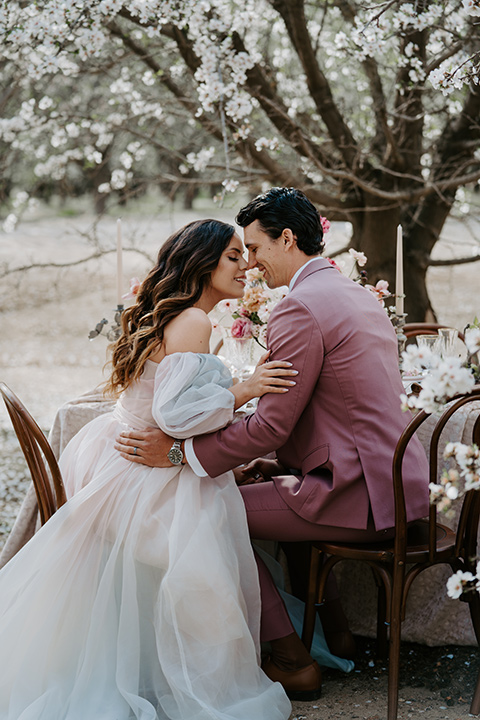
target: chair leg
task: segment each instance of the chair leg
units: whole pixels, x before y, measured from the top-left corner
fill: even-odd
[[[311,550],[310,567],[307,594],[304,613],[304,617],[302,633],[302,640],[307,650],[310,650],[313,638],[316,614],[317,589],[319,565],[320,561],[320,552],[312,547]]]
[[[479,672],[475,689],[470,708],[469,713],[472,715],[480,715],[480,672]]]
[[[476,637],[477,642],[480,646],[480,595],[475,590],[469,594],[468,602],[472,623]]]
[[[403,600],[405,565],[400,562],[395,565],[393,572],[393,579],[391,596],[390,619],[390,636],[389,659],[388,688],[388,711],[387,716],[388,720],[397,720],[399,687],[400,647],[401,639],[402,606]]]
[[[388,720],[397,720],[399,685],[400,646],[401,625],[398,617],[393,618],[393,607],[390,629],[389,671],[388,676],[388,711],[387,716]]]
[[[388,626],[386,620],[386,591],[384,585],[379,583],[378,588],[377,611],[377,655],[381,660],[386,660],[388,653],[388,641],[387,632]]]
[[[480,645],[480,595],[475,591],[470,593],[469,602],[469,606],[472,622],[478,645]],[[480,670],[479,672],[476,685],[470,708],[470,714],[475,715],[480,714]]]

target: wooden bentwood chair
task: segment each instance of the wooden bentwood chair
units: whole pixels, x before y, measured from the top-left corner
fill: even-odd
[[[420,322],[416,323],[406,323],[403,328],[404,333],[408,340],[422,334],[437,335],[439,329],[444,328],[449,326],[435,323],[425,323]],[[462,341],[464,341],[464,334],[460,331],[458,331],[458,338]]]
[[[0,392],[4,400],[16,434],[27,463],[35,489],[39,508],[41,524],[45,523],[66,500],[65,490],[59,467],[51,446],[41,429],[20,400],[6,384],[0,382]]]
[[[386,657],[389,644],[388,697],[388,720],[396,720],[398,707],[400,645],[401,641],[401,623],[404,618],[408,593],[415,578],[425,569],[435,564],[449,564],[454,572],[460,569],[475,573],[478,529],[480,512],[480,491],[471,490],[465,495],[456,532],[437,522],[436,505],[431,505],[428,519],[417,521],[407,527],[405,502],[402,478],[402,462],[408,444],[418,428],[429,416],[423,409],[413,417],[398,441],[393,460],[393,475],[396,536],[391,541],[371,544],[352,544],[315,541],[311,543],[311,564],[302,638],[307,648],[311,647],[316,609],[323,602],[325,585],[329,572],[340,561],[345,559],[363,561],[372,567],[378,589],[377,636],[377,651],[380,657]],[[471,394],[456,397],[448,404],[435,424],[430,441],[430,482],[437,483],[438,446],[441,433],[447,422],[460,408],[480,398],[480,385],[476,385]],[[472,590],[461,597],[468,603],[477,641],[480,645],[480,594]],[[472,714],[480,713],[480,676],[470,710]],[[474,424],[472,441],[480,446],[480,410]],[[327,557],[325,563],[320,562],[322,553]]]

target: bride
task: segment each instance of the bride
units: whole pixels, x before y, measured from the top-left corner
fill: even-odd
[[[234,410],[252,398],[268,392],[288,392],[289,362],[268,362],[265,354],[250,380],[235,385],[219,358],[208,354],[211,325],[207,314],[219,300],[243,295],[245,264],[242,244],[233,227],[212,219],[189,224],[169,238],[159,252],[158,260],[140,288],[135,304],[123,313],[123,333],[114,346],[109,389],[119,395],[114,411],[87,424],[71,441],[59,459],[69,500],[0,572],[0,720],[287,720],[292,709],[281,685],[270,681],[259,667],[259,634],[260,600],[256,565],[250,544],[243,502],[231,472],[215,478],[198,478],[186,464],[162,470],[128,462],[114,450],[115,438],[122,429],[156,426],[178,439],[220,428],[233,420]]]

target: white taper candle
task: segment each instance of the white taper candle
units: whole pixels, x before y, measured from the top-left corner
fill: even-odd
[[[117,305],[122,305],[123,303],[122,294],[123,296],[123,270],[122,247],[122,238],[121,219],[117,219]]]
[[[402,227],[399,223],[397,227],[396,258],[396,280],[395,284],[396,306],[396,315],[403,315],[404,311],[404,288],[403,265],[403,240]]]

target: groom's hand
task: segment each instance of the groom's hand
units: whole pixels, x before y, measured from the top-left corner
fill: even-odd
[[[257,458],[246,465],[236,468],[234,472],[237,485],[242,486],[240,485],[254,484],[271,480],[275,476],[285,474],[285,468],[276,460],[264,458]]]
[[[115,445],[115,449],[119,451],[121,456],[129,461],[146,465],[152,467],[172,467],[172,464],[167,457],[168,452],[172,446],[174,439],[166,434],[161,430],[157,428],[150,428],[144,431],[138,430],[134,430],[123,432],[118,436]]]

